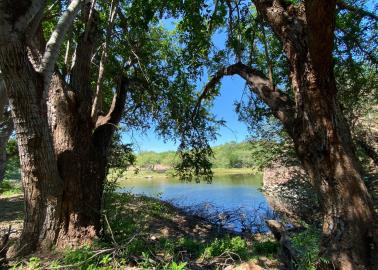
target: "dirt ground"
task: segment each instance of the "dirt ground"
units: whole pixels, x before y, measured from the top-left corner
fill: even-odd
[[[118,218],[133,217],[132,219],[144,232],[148,233],[148,237],[153,241],[158,241],[159,238],[166,237],[173,239],[178,239],[184,236],[193,238],[205,242],[216,237],[225,232],[201,218],[189,215],[180,209],[175,207],[168,203],[162,202],[156,199],[148,198],[140,198],[131,196],[127,201],[114,201],[110,207],[118,213]],[[22,195],[7,197],[0,197],[0,237],[7,232],[10,225],[12,230],[11,239],[13,241],[19,237],[22,229],[22,225],[24,204]],[[229,269],[279,269],[279,261],[261,257],[252,263],[252,262],[240,265],[241,268],[226,268]],[[52,258],[44,258],[49,261]],[[259,265],[265,268],[259,268]]]
[[[0,197],[0,236],[1,236],[8,231],[10,225],[11,227],[11,239],[16,239],[20,235],[22,227],[23,216],[24,204],[22,195],[15,195],[17,196],[5,197]]]

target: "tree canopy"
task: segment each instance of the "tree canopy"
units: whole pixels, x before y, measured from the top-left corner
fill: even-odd
[[[117,161],[108,157],[110,153],[130,153],[130,147],[114,144],[121,128],[143,130],[154,128],[157,134],[167,140],[177,140],[179,161],[175,168],[181,179],[212,181],[210,142],[217,137],[217,127],[225,123],[210,112],[223,77],[238,75],[247,83],[243,99],[235,104],[235,110],[251,130],[251,134],[274,144],[288,139],[309,177],[309,181],[320,199],[323,220],[321,253],[330,258],[330,262],[323,262],[325,269],[359,269],[372,268],[376,242],[371,224],[375,221],[373,206],[356,153],[354,143],[376,164],[377,154],[371,142],[376,130],[365,124],[371,113],[376,114],[377,86],[377,18],[370,2],[350,0],[251,0],[197,0],[191,1],[91,0],[54,1],[50,0],[24,0],[16,2],[0,1],[0,68],[2,77],[1,112],[8,99],[17,138],[27,213],[20,241],[14,248],[25,253],[48,249],[54,245],[63,246],[73,242],[81,244],[99,234],[101,230],[101,210],[105,179],[110,162],[116,166]],[[238,166],[238,157],[230,156],[230,165]],[[127,165],[134,160],[130,154],[122,163]],[[224,44],[219,44],[219,36],[224,36]],[[208,76],[204,87],[197,87]],[[29,244],[24,250],[21,242]]]

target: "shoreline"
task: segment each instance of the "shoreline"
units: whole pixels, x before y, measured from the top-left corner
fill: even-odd
[[[159,172],[150,170],[136,170],[132,168],[124,172],[114,170],[109,172],[110,178],[121,178],[121,181],[125,179],[129,180],[146,179],[163,179],[170,178],[179,179],[174,176],[172,170],[168,170],[163,172]],[[261,172],[254,168],[213,168],[214,177],[232,175],[258,175],[262,176],[262,172]],[[137,171],[137,173],[134,172]]]
[[[112,241],[116,241],[121,247],[123,242],[127,243],[130,239],[134,239],[127,254],[127,267],[138,267],[130,269],[138,269],[144,262],[145,251],[150,252],[153,257],[158,258],[164,264],[174,261],[187,263],[188,269],[214,269],[225,262],[224,253],[236,254],[231,265],[233,270],[237,265],[245,263],[257,264],[266,269],[278,269],[279,263],[276,256],[277,245],[271,234],[240,234],[213,224],[205,218],[191,214],[169,202],[163,201],[157,198],[124,194],[108,193],[104,202],[104,216],[107,216],[108,224],[104,226],[104,231],[100,244],[101,248],[112,245]],[[22,229],[22,218],[19,214],[23,206],[23,199],[20,195],[9,198],[2,198],[0,202],[2,207],[6,203],[17,205],[17,209],[13,207],[14,215],[8,216],[5,221],[0,213],[0,228],[6,228],[10,220],[17,217],[18,231]],[[54,251],[52,257],[56,263],[65,264],[68,251]],[[43,270],[50,267],[51,259],[40,257],[39,261]],[[95,244],[90,247],[84,247],[89,257],[100,248]],[[16,269],[28,269],[27,261],[39,255],[34,253],[33,257],[23,258],[22,263],[26,262],[25,267]],[[69,251],[72,253],[81,252],[81,248]],[[17,232],[12,236],[13,242],[17,236]],[[147,267],[151,269],[157,265],[153,264]],[[261,257],[268,258],[261,262]],[[21,263],[14,261],[11,263]],[[93,264],[98,263],[94,260]],[[4,208],[0,207],[0,211]]]

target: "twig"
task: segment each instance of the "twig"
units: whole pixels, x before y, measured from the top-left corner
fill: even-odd
[[[104,214],[104,217],[110,232],[113,243],[118,246],[118,244],[115,239],[112,229],[109,222],[107,218],[107,216],[108,215]]]
[[[77,267],[89,261],[102,254],[109,253],[114,253],[114,252],[128,248],[128,246],[135,238],[139,233],[135,234],[134,234],[126,244],[122,246],[119,246],[111,248],[99,250],[96,251],[92,256],[85,260],[74,264],[64,265],[46,268],[49,269],[59,269],[72,268]]]

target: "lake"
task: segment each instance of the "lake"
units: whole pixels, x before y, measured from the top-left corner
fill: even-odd
[[[148,179],[144,178],[129,179],[122,182],[122,187],[118,192],[130,192],[134,194],[138,194],[156,197],[169,202],[190,212],[204,216],[214,218],[223,216],[230,220],[224,222],[225,227],[229,227],[230,229],[241,230],[243,225],[241,223],[253,222],[257,223],[262,222],[263,216],[269,214],[270,209],[266,199],[260,189],[262,185],[262,176],[258,175],[223,175],[221,176],[214,176],[212,183],[187,183],[171,178],[152,178]],[[255,225],[251,224],[248,226],[252,227]],[[244,221],[239,220],[244,218]]]

